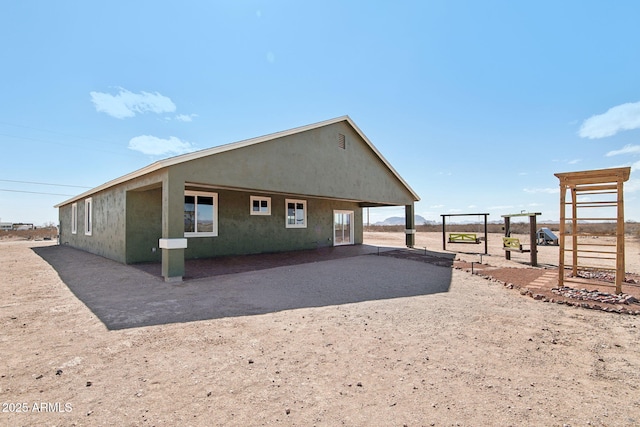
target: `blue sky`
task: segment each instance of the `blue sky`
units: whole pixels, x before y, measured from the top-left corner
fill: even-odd
[[[625,219],[640,221],[640,26],[640,1],[399,1],[389,2],[339,1],[310,2],[290,1],[84,2],[58,1],[4,1],[0,7],[0,42],[3,62],[0,71],[0,145],[3,159],[0,169],[0,219],[4,222],[57,222],[56,203],[165,157],[349,115],[374,144],[421,197],[415,212],[434,221],[447,213],[490,212],[490,221],[522,210],[543,212],[541,219],[559,219],[558,181],[553,173],[626,166],[632,166],[631,180],[625,184]],[[401,208],[371,211],[372,222],[405,212]]]

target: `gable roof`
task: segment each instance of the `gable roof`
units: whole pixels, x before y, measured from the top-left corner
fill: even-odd
[[[341,122],[347,122],[376,155],[417,201],[421,199],[416,193],[391,165],[357,126],[349,116],[345,115],[340,117],[312,124],[270,134],[201,150],[160,160],[140,169],[105,183],[54,206],[56,208],[69,204],[87,197],[98,192],[170,166],[233,150],[300,133]]]

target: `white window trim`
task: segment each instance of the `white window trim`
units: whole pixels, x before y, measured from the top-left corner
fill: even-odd
[[[285,224],[286,228],[307,228],[307,200],[291,199],[285,199]],[[302,203],[304,211],[304,220],[303,224],[288,224],[288,203]]]
[[[270,216],[271,214],[271,197],[257,196],[250,196],[250,215],[266,216]],[[254,211],[253,209],[253,205],[254,201],[266,201],[267,203],[267,212],[258,211]]]
[[[90,236],[92,235],[93,223],[93,214],[92,216],[93,207],[92,198],[86,198],[85,201],[84,222],[85,228],[85,235]]]
[[[184,232],[184,237],[218,237],[218,193],[213,192],[195,191],[187,190],[184,192],[184,196],[200,196],[213,197],[213,214],[214,218],[213,223],[213,232]],[[196,199],[196,226],[197,224],[197,201]],[[184,207],[184,201],[183,204]]]
[[[77,202],[72,204],[71,209],[71,233],[73,234],[77,234],[77,218],[78,220],[77,213]]]

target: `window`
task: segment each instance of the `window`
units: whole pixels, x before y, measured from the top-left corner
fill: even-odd
[[[306,200],[298,200],[286,199],[285,201],[287,213],[286,220],[286,228],[306,228],[307,224],[307,217]]]
[[[217,193],[202,192],[194,191],[185,191],[184,204],[184,233],[185,237],[208,237],[217,236],[218,228],[218,212]]]
[[[73,234],[77,234],[77,203],[73,203],[71,209],[71,233]]]
[[[85,199],[85,210],[84,214],[85,230],[85,235],[91,236],[92,234],[92,198],[87,198],[89,199]]]
[[[271,215],[271,198],[269,197],[250,196],[250,215]]]

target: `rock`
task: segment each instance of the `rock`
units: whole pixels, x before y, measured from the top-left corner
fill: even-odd
[[[542,300],[544,297],[544,295],[540,294],[535,294],[532,296],[534,300]]]
[[[286,408],[285,411],[285,412],[288,416],[291,412],[290,408]]]

